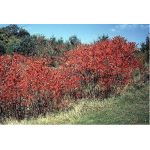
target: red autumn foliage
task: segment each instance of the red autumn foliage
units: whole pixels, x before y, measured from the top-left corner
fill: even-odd
[[[15,53],[13,57],[6,55],[0,56],[0,100],[1,114],[5,116],[9,116],[13,115],[18,118],[20,117],[24,118],[26,109],[26,107],[30,107],[30,115],[35,116],[39,114],[45,113],[45,109],[49,113],[51,105],[56,104],[59,106],[63,106],[62,98],[66,95],[70,94],[69,95],[75,98],[81,98],[87,96],[88,98],[89,92],[86,96],[84,89],[89,83],[94,83],[95,85],[99,85],[99,92],[104,93],[104,97],[108,97],[110,93],[118,88],[122,88],[126,85],[130,83],[134,72],[136,68],[141,68],[141,64],[140,60],[135,57],[136,48],[135,43],[126,42],[123,38],[118,37],[111,40],[104,41],[96,43],[89,45],[82,45],[78,46],[76,50],[72,50],[65,53],[63,58],[57,58],[60,64],[58,68],[54,68],[49,66],[51,62],[51,58],[45,56],[37,57],[25,57],[21,55]]]
[[[114,88],[118,87],[122,88],[130,82],[134,72],[136,68],[141,68],[141,63],[139,59],[135,58],[135,52],[137,51],[136,48],[135,43],[129,43],[124,40],[124,38],[117,37],[112,40],[104,41],[93,44],[89,46],[83,45],[79,46],[77,50],[73,50],[66,53],[62,61],[64,68],[68,68],[71,73],[72,70],[72,74],[73,74],[81,80],[87,83],[91,82],[98,83],[100,88],[104,88],[104,91],[107,93],[111,92]]]

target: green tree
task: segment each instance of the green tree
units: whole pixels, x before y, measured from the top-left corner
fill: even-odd
[[[18,35],[20,28],[19,29],[18,25],[14,24],[12,24],[6,27],[5,27],[11,34],[11,35],[15,36],[19,36]]]
[[[21,28],[14,24],[10,24],[12,25],[9,25],[5,27],[0,28],[0,54],[4,54],[6,53],[11,54],[13,52],[13,48],[11,51],[10,48],[14,46],[12,46],[13,44],[13,42],[15,42],[14,45],[17,43],[14,41],[18,41],[18,39],[20,39],[26,36],[30,36],[29,32],[24,29]]]
[[[140,47],[141,52],[145,54],[146,56],[146,62],[149,62],[149,43],[150,37],[148,35],[145,40],[146,41],[141,43],[141,49]]]
[[[56,37],[52,36],[50,39],[50,41],[51,45],[55,45],[56,43]]]
[[[60,45],[64,44],[64,41],[62,37],[57,40],[57,44]]]
[[[29,32],[24,29],[21,28],[18,33],[18,37],[30,36]]]
[[[31,54],[31,56],[34,52],[36,44],[36,36],[25,36],[19,40],[14,42],[15,43],[10,44],[10,45],[9,49],[13,49],[13,51],[21,54],[26,55],[27,53],[27,55]]]
[[[108,35],[104,35],[104,33],[102,36],[98,36],[97,41],[95,42],[99,42],[109,40],[109,36]]]
[[[76,35],[72,35],[74,36],[69,37],[69,41],[72,46],[76,46],[80,44],[81,44],[81,42]]]
[[[11,35],[10,31],[3,27],[4,28],[0,28],[0,54],[5,54],[6,52],[7,45],[9,41],[9,39],[11,36]]]
[[[7,53],[6,52],[6,46],[4,42],[0,40],[0,55]]]
[[[9,39],[9,41],[6,48],[6,52],[7,54],[12,56],[14,51],[15,51],[17,44],[18,43],[19,45],[20,39],[17,38],[13,36]]]

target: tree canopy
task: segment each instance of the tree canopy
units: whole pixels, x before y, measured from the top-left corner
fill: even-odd
[[[146,41],[141,43],[141,49],[140,47],[141,52],[143,52],[146,56],[146,61],[149,62],[149,43],[150,37],[148,35],[145,40]]]

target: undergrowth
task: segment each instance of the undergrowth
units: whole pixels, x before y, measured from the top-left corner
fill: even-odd
[[[84,125],[89,124],[101,124],[105,125],[116,124],[149,124],[149,85],[144,86],[139,89],[138,89],[134,87],[128,87],[127,90],[118,97],[114,97],[100,101],[96,99],[90,101],[86,99],[83,99],[79,101],[75,104],[74,105],[73,109],[64,111],[57,113],[55,113],[47,114],[46,117],[39,116],[37,119],[31,118],[30,120],[26,120],[18,121],[14,119],[10,119],[5,122],[4,124],[13,125],[62,125],[68,125],[75,124],[73,125],[82,124]]]

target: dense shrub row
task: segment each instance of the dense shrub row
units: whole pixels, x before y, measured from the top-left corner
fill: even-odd
[[[11,57],[7,55],[0,56],[0,117],[7,117],[11,116],[19,119],[23,119],[27,116],[32,116],[36,117],[40,114],[45,114],[52,111],[61,109],[59,107],[67,107],[69,103],[65,103],[63,99],[64,97],[69,96],[78,99],[83,97],[96,96],[101,96],[101,98],[106,98],[110,96],[110,93],[115,93],[119,89],[123,89],[124,86],[131,83],[133,75],[136,69],[141,68],[141,63],[139,59],[135,57],[136,49],[135,43],[131,43],[120,37],[116,37],[115,39],[98,42],[90,45],[79,45],[76,49],[66,52],[63,57],[47,57],[45,54],[40,57],[25,57],[16,53]],[[54,67],[50,64],[57,59],[58,67]]]

